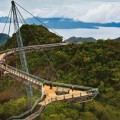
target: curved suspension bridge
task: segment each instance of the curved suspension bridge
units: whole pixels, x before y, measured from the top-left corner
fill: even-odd
[[[11,66],[5,63],[5,59],[6,57],[14,54],[14,53],[19,51],[18,48],[10,49],[0,52],[0,69],[4,71],[4,74],[7,74],[12,77],[23,82],[23,83],[27,84],[28,82],[29,81],[32,86],[32,87],[39,88],[37,89],[41,88],[42,92],[41,98],[37,100],[34,106],[28,111],[19,116],[14,116],[9,119],[9,120],[14,119],[18,119],[22,118],[28,114],[33,112],[34,108],[37,106],[39,106],[40,107],[38,111],[34,113],[29,115],[29,116],[23,119],[28,120],[33,119],[35,118],[40,115],[40,114],[45,106],[51,103],[56,101],[67,100],[71,101],[73,100],[77,100],[79,103],[86,102],[93,100],[99,93],[98,89],[93,88],[89,87],[80,86],[67,84],[54,82],[48,81],[33,75],[27,73]],[[37,45],[24,47],[24,50],[27,52],[33,51],[34,50],[43,49],[45,50],[52,49],[56,47],[63,47],[69,44],[67,43],[53,43],[55,44]],[[61,92],[62,90],[62,95],[56,94],[60,92]]]
[[[30,87],[33,87],[38,89],[39,91],[41,88],[41,96],[34,104],[31,108],[31,109],[22,114],[18,116],[14,116],[8,119],[9,120],[15,120],[19,119],[30,120],[34,119],[39,116],[42,111],[47,105],[56,101],[62,101],[64,100],[69,102],[74,101],[76,101],[80,103],[87,102],[88,102],[94,99],[99,93],[98,89],[97,88],[87,87],[75,85],[60,83],[49,81],[33,75],[29,74],[30,73],[26,70],[23,71],[18,69],[11,66],[6,63],[6,57],[11,56],[15,53],[20,53],[20,57],[24,66],[26,67],[26,63],[25,52],[29,52],[37,50],[48,50],[60,47],[62,47],[66,46],[70,43],[57,43],[41,45],[25,46],[23,48],[23,45],[20,31],[19,27],[18,22],[16,11],[17,9],[15,5],[14,1],[12,1],[12,7],[14,22],[17,33],[18,48],[8,49],[0,52],[0,69],[3,71],[4,75],[8,75],[11,77],[15,78],[15,79],[20,81],[27,85],[30,85]],[[35,110],[36,106],[38,108],[36,112]]]

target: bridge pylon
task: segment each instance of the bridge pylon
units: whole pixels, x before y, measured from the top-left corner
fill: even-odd
[[[20,29],[18,16],[17,13],[17,8],[14,1],[13,0],[11,1],[12,7],[12,13],[13,17],[14,29],[16,33],[17,42],[20,56],[20,61],[22,66],[22,70],[27,73],[29,73],[29,72],[26,59],[25,51],[24,50],[22,37]],[[28,84],[26,88],[27,94],[28,97],[32,97],[33,95],[32,88],[29,82],[28,83]]]

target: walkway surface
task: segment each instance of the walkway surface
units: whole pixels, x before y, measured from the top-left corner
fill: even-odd
[[[68,99],[80,97],[89,95],[85,92],[87,91],[74,90],[72,90],[70,89],[68,93],[64,93],[64,91],[62,95],[58,95],[56,94],[57,90],[57,87],[52,87],[52,88],[51,90],[50,86],[45,85],[44,88],[44,92],[45,90],[46,97],[43,101],[38,104],[41,105],[46,105],[54,101],[67,100]]]

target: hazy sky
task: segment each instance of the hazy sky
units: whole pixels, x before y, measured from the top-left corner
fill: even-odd
[[[43,17],[57,17],[72,18],[77,21],[92,22],[99,22],[103,23],[110,22],[120,22],[120,0],[15,0],[16,2],[32,13],[36,16]],[[5,16],[8,14],[10,7],[11,3],[11,0],[0,0],[0,16]],[[24,17],[29,17],[28,14],[24,13],[21,11]]]

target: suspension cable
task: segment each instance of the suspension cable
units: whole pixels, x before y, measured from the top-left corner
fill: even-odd
[[[49,62],[53,70],[54,70],[55,73],[56,73],[58,79],[60,79],[60,77],[55,68],[55,69],[48,56],[42,48],[40,48],[43,52],[49,63]],[[23,23],[27,24],[25,20],[21,14],[18,8],[16,7],[16,10],[17,10],[19,17],[21,17],[20,21],[21,20],[21,22],[23,22]],[[33,35],[31,28],[28,27],[28,28],[33,36],[37,44],[39,45],[40,43],[38,42],[38,40],[36,39],[35,35]],[[22,19],[22,20],[21,19]]]
[[[12,10],[10,16],[10,21],[8,33],[8,36],[10,36],[11,25],[12,21]]]
[[[10,17],[9,20],[10,18],[9,23],[8,36],[8,41],[9,39],[11,27],[12,17],[12,9],[11,9],[10,13]],[[6,44],[7,50],[8,48],[8,44]],[[7,63],[7,60],[6,61]]]
[[[29,14],[37,20],[46,27],[53,31],[54,33],[63,38],[65,39],[67,38],[65,38],[58,33],[53,29],[40,20],[38,17],[36,17],[31,13],[24,8],[22,6],[15,2],[16,4],[17,5]]]
[[[3,28],[2,35],[0,37],[0,41],[2,39],[3,35],[5,29],[7,24],[9,21],[8,21],[10,17],[9,17],[12,11],[12,8],[10,8],[10,10],[6,20],[5,24]]]

